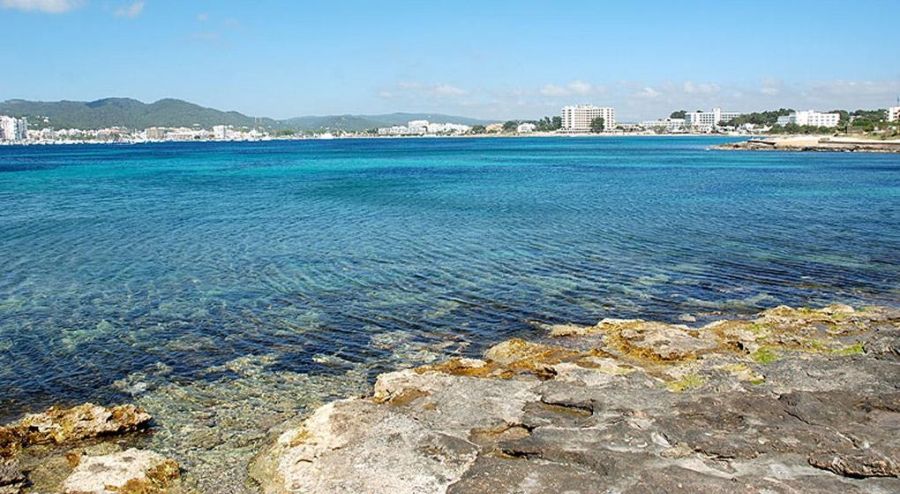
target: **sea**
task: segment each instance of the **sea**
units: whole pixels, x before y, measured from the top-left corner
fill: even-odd
[[[640,318],[697,325],[724,317],[745,317],[778,304],[818,306],[834,303],[900,306],[900,154],[719,151],[711,147],[734,139],[713,137],[543,137],[539,138],[417,138],[0,147],[0,423],[53,405],[137,403],[155,415],[154,433],[136,441],[177,458],[202,492],[245,492],[246,462],[281,428],[328,400],[365,393],[379,373],[456,356],[478,356],[489,346],[509,337],[541,339],[548,323],[592,324],[605,317]]]

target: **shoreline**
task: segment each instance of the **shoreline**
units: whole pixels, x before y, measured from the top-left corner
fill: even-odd
[[[511,492],[526,479],[534,487],[570,489],[574,492],[645,492],[652,484],[686,492],[735,486],[758,490],[783,485],[855,492],[900,489],[896,422],[887,416],[899,410],[900,310],[884,307],[858,308],[834,304],[818,309],[778,307],[761,312],[755,319],[718,320],[699,327],[640,320],[605,319],[593,326],[562,324],[540,326],[543,335],[529,341],[514,338],[491,346],[480,359],[454,357],[421,366],[382,373],[364,396],[337,399],[273,426],[249,465],[248,475],[264,494],[287,492],[390,492],[416,494]],[[132,441],[114,439],[122,434],[176,433],[131,405],[108,408],[84,405],[34,414],[0,428],[7,452],[0,460],[9,484],[0,474],[0,492],[86,492],[96,476],[111,485],[148,488],[134,492],[193,493],[191,463],[180,463]],[[138,464],[147,472],[122,469],[123,464]]]
[[[781,136],[779,137],[768,137],[712,146],[711,149],[719,150],[770,151],[815,152],[853,152],[876,153],[900,153],[900,139],[890,140],[861,139],[845,137],[799,136]]]
[[[0,142],[0,148],[11,147],[77,145],[128,145],[151,144],[184,143],[247,143],[301,141],[363,140],[451,139],[473,139],[496,138],[500,139],[533,138],[601,138],[627,137],[646,138],[688,138],[692,137],[719,138],[741,138],[746,136],[736,135],[696,133],[664,134],[630,133],[602,133],[598,134],[580,133],[561,134],[557,133],[540,133],[536,132],[523,134],[484,134],[466,135],[382,136],[359,135],[326,137],[273,137],[264,139],[228,140],[205,139],[199,140],[142,140],[100,141],[91,140],[77,141],[63,140],[59,141],[13,142]]]

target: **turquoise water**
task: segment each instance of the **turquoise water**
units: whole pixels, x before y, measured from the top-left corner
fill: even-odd
[[[233,366],[241,358],[263,358],[259,373],[341,377],[351,369],[363,369],[364,380],[385,369],[427,361],[449,353],[474,354],[503,337],[540,335],[533,322],[592,323],[603,317],[639,317],[670,320],[747,314],[777,304],[898,304],[900,271],[900,159],[897,155],[710,151],[720,138],[539,138],[531,139],[430,139],[0,147],[0,419],[58,402],[129,401],[164,383],[228,383],[243,371]]]

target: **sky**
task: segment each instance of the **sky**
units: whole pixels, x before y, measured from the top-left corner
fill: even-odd
[[[740,112],[788,107],[797,109],[880,108],[895,105],[900,92],[900,37],[897,33],[900,0],[788,0],[476,1],[106,0],[0,0],[0,28],[6,47],[0,56],[0,99],[91,100],[107,97],[131,97],[147,102],[173,97],[220,109],[273,118],[350,113],[437,112],[490,119],[531,118],[557,114],[566,103],[614,106],[621,122],[666,117],[671,111],[721,108]]]

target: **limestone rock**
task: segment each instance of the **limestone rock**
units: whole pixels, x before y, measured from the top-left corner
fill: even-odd
[[[811,465],[831,471],[837,474],[855,478],[878,477],[900,477],[900,466],[897,461],[897,456],[891,457],[868,451],[858,451],[850,454],[843,454],[831,452],[817,452],[810,455],[809,460]]]
[[[61,408],[53,407],[42,413],[28,415],[17,422],[0,428],[0,456],[9,457],[14,455],[26,445],[51,444],[61,445],[85,439],[134,431],[146,427],[152,418],[148,413],[132,405],[122,405],[109,408],[87,403],[70,408]]]
[[[443,492],[464,473],[477,456],[477,447],[470,442],[428,427],[391,407],[358,398],[336,402],[320,408],[299,429],[286,432],[280,436],[275,445],[255,463],[251,472],[261,484],[265,493],[303,492],[308,494],[341,492],[368,493],[410,493]]]
[[[700,328],[639,320],[606,319],[594,326],[551,327],[552,343],[513,339],[491,347],[481,359],[457,359],[378,376],[373,397],[339,401],[320,408],[299,426],[290,429],[256,458],[251,473],[267,493],[391,492],[424,494],[602,492],[640,493],[747,492],[900,492],[900,358],[891,350],[900,337],[900,314],[889,309],[834,305],[819,309],[773,308],[750,320],[721,321]]]
[[[76,468],[63,484],[63,491],[67,494],[107,494],[120,493],[162,494],[168,492],[179,477],[179,468],[176,462],[151,451],[132,449],[121,452],[102,456],[82,456]]]
[[[18,494],[25,486],[27,479],[24,474],[20,471],[18,463],[14,460],[9,461],[0,461],[0,494]]]

